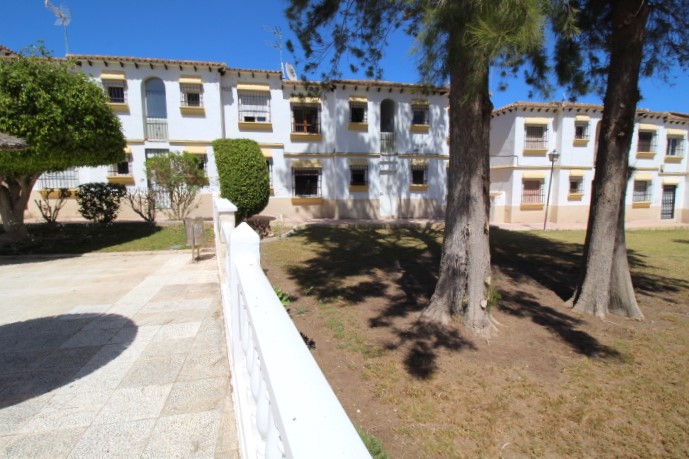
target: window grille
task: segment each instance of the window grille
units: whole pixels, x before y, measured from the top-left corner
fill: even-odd
[[[637,152],[655,152],[655,133],[651,131],[640,131],[638,134],[638,139]]]
[[[544,126],[530,126],[526,125],[525,128],[525,142],[524,149],[547,149],[548,133],[548,129]]]
[[[292,105],[293,121],[292,132],[299,133],[307,133],[316,134],[320,133],[320,107],[311,105]]]
[[[350,185],[355,186],[363,186],[368,185],[368,166],[362,165],[350,165]]]
[[[583,180],[579,179],[570,179],[569,186],[569,193],[572,194],[578,194],[583,193]]]
[[[269,185],[272,190],[273,188],[273,159],[271,158],[266,158],[266,164],[268,169],[269,179]]]
[[[127,99],[126,83],[123,81],[111,81],[105,80],[101,82],[109,102],[112,103],[119,103],[121,104],[126,103]]]
[[[587,123],[576,123],[575,126],[575,139],[580,140],[588,140],[589,138],[589,134],[588,132],[589,128],[589,124]]]
[[[321,169],[293,169],[293,179],[294,181],[293,185],[294,195],[300,197],[321,197]]]
[[[270,94],[266,92],[261,92],[241,91],[238,96],[239,100],[238,106],[239,112],[239,122],[271,122],[270,111]]]
[[[76,168],[71,168],[64,171],[52,171],[43,173],[37,181],[36,186],[39,189],[58,189],[62,188],[73,189],[79,185],[78,172]]]
[[[544,201],[543,182],[539,180],[524,180],[523,182],[522,203],[527,204],[542,204]]]
[[[203,86],[198,84],[180,84],[180,88],[181,106],[190,107],[203,107]]]
[[[350,122],[355,123],[367,123],[367,103],[359,102],[350,102],[349,107],[350,105]]]
[[[131,176],[133,169],[133,159],[131,154],[127,154],[125,161],[111,165],[110,167],[109,174],[111,176]]]
[[[427,165],[411,165],[411,183],[414,185],[427,185]]]
[[[648,181],[641,180],[643,181],[634,181],[633,202],[647,202],[651,201],[651,183]]]
[[[683,156],[684,152],[684,137],[668,137],[667,142],[667,147],[666,156]]]
[[[428,106],[424,105],[412,105],[412,125],[425,125],[429,124],[429,110]]]

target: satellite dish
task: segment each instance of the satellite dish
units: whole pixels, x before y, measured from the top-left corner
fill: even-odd
[[[294,81],[298,80],[298,77],[295,69],[292,64],[286,62],[285,67],[286,73],[289,80]]]

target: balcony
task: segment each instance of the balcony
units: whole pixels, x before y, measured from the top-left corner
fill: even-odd
[[[145,122],[146,132],[145,132],[147,140],[168,140],[168,131],[167,120],[163,118],[147,118]]]
[[[380,152],[384,154],[391,154],[395,152],[395,136],[393,132],[380,132]]]

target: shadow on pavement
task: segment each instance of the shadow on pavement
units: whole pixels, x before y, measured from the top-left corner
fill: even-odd
[[[132,342],[137,334],[138,327],[128,317],[112,314],[69,314],[60,316],[44,317],[0,326],[0,409],[34,398],[82,378],[102,367],[120,355]]]

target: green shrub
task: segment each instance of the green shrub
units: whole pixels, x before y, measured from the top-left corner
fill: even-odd
[[[385,450],[382,442],[376,437],[363,431],[363,430],[357,427],[356,429],[364,444],[368,450],[373,459],[389,459],[389,454]]]
[[[123,184],[107,183],[88,183],[78,186],[76,193],[76,200],[79,206],[79,211],[82,216],[88,220],[106,224],[112,222],[116,217],[119,210],[121,200],[126,194],[126,188]]]
[[[49,224],[55,224],[59,213],[66,203],[71,194],[67,188],[61,188],[57,189],[53,188],[46,188],[40,193],[41,197],[41,200],[34,200],[44,221]]]
[[[261,212],[267,206],[270,192],[268,170],[266,161],[257,143],[249,139],[218,139],[213,142],[216,164],[219,176],[221,197],[228,199],[237,207],[236,220],[237,224],[252,216]]]

